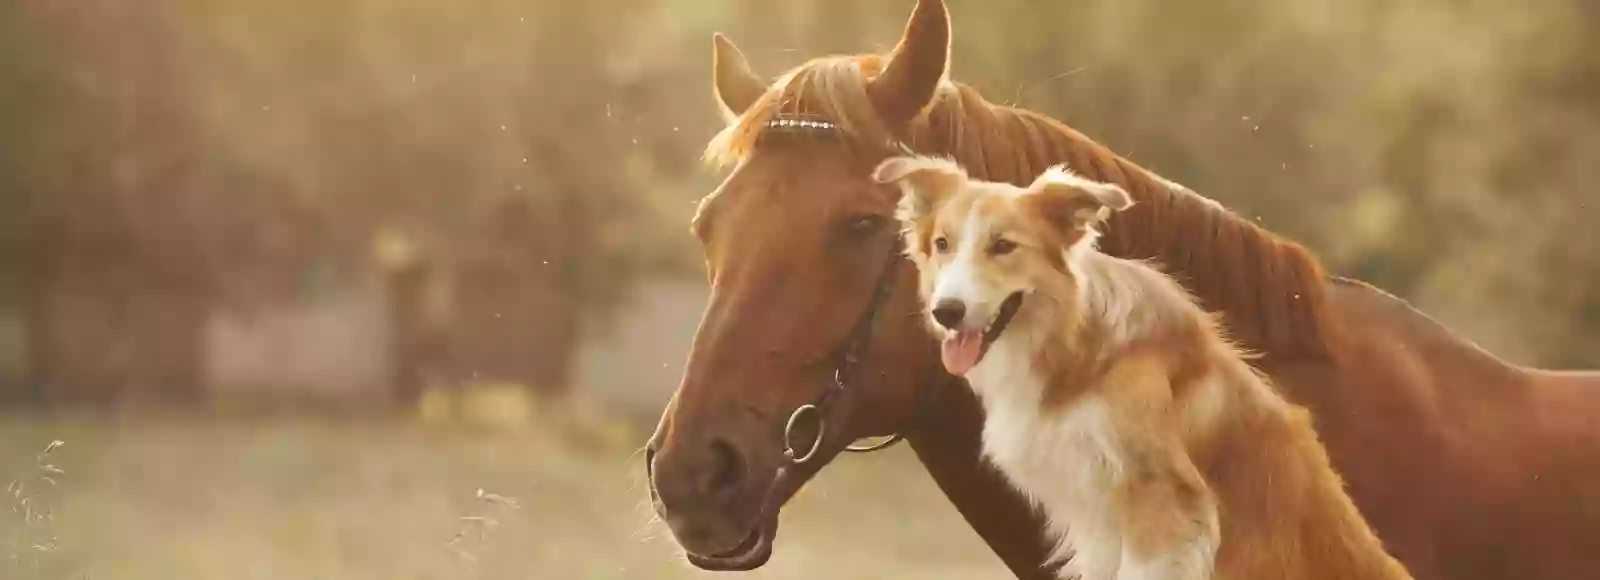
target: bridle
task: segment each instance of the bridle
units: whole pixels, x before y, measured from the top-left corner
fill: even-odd
[[[813,401],[799,406],[789,415],[783,431],[784,456],[793,465],[806,464],[818,454],[828,433],[830,412],[838,400],[849,392],[849,378],[869,346],[876,317],[890,295],[898,265],[904,258],[903,240],[896,236],[875,282],[867,304],[836,352],[831,380]],[[788,132],[838,132],[838,127],[825,119],[803,116],[779,116],[767,122],[764,130]],[[881,442],[869,445],[848,445],[842,450],[853,453],[870,453],[890,447],[904,440],[904,429],[900,429]],[[815,434],[803,451],[795,445],[797,426],[802,425],[809,417],[816,422]],[[909,423],[914,423],[928,389],[919,387],[917,399]],[[901,141],[894,141],[889,144],[897,152],[908,155],[915,153]]]
[[[901,243],[897,240],[891,247],[888,258],[879,274],[866,307],[837,352],[832,380],[812,402],[799,406],[790,415],[784,429],[785,456],[792,464],[803,464],[811,460],[821,447],[827,431],[829,410],[838,397],[846,392],[850,371],[856,367],[870,340],[877,313],[885,302],[892,288],[896,266],[902,258]],[[815,437],[802,454],[795,445],[795,430],[804,418],[815,415],[816,426]],[[844,451],[856,453],[867,453],[887,448],[903,440],[903,434],[898,431],[882,442],[865,446],[846,446]]]

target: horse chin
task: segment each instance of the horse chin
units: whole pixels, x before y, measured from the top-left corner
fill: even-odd
[[[824,453],[824,457],[805,466],[792,466],[779,469],[767,490],[760,514],[751,531],[740,544],[724,552],[708,555],[686,552],[687,559],[693,565],[706,571],[750,571],[765,565],[772,556],[781,509],[819,469],[833,457],[834,453]]]
[[[763,515],[761,521],[739,545],[727,551],[712,555],[701,555],[690,552],[686,554],[688,561],[699,569],[710,571],[735,571],[739,572],[755,570],[768,563],[773,551],[773,540],[776,534],[777,526],[776,510],[769,510],[772,515]]]

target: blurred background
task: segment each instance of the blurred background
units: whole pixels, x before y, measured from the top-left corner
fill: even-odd
[[[334,3],[306,0],[0,0],[0,484],[0,577],[24,579],[176,579],[693,578],[662,526],[650,520],[638,450],[676,381],[707,293],[687,219],[722,176],[699,165],[700,148],[720,126],[710,91],[710,32],[728,32],[760,72],[773,75],[814,55],[891,49],[913,3],[909,0],[350,0]],[[1600,367],[1600,2],[1572,0],[1218,0],[949,0],[955,23],[954,75],[997,101],[1051,113],[1133,159],[1317,250],[1333,272],[1376,282],[1510,361],[1554,367]],[[998,578],[1005,573],[903,450],[841,460],[788,509],[777,556],[753,578]]]

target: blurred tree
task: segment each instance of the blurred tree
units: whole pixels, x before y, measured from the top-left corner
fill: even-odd
[[[30,135],[42,130],[38,117],[28,114],[49,99],[43,92],[47,86],[39,81],[41,65],[27,48],[33,41],[19,4],[9,3],[0,7],[0,85],[8,88],[0,93],[0,329],[9,324],[29,328],[28,313],[35,311],[29,305],[37,294],[27,283],[34,268],[28,248],[34,247],[38,233],[23,172],[29,152],[21,146]],[[26,397],[26,341],[15,344],[0,341],[0,349],[12,348],[15,352],[0,352],[0,401]]]
[[[6,126],[7,158],[14,164],[12,198],[17,236],[10,245],[29,327],[30,384],[48,389],[51,397],[79,399],[140,390],[170,394],[193,393],[199,359],[198,325],[204,285],[200,283],[193,206],[195,191],[187,180],[185,152],[196,147],[181,121],[183,114],[158,98],[160,87],[182,83],[182,74],[172,63],[121,44],[105,28],[72,20],[73,13],[84,7],[28,4],[9,14],[29,33],[7,38],[26,39],[24,64],[10,69],[30,100],[8,103],[7,113],[27,120]],[[126,7],[109,15],[131,29],[153,29],[161,39],[162,11]],[[73,38],[84,46],[99,45],[98,51],[71,50]],[[107,106],[91,106],[106,96]]]
[[[1275,3],[1241,0],[1197,4],[1166,1],[1048,3],[951,1],[957,24],[956,76],[981,87],[995,100],[1013,102],[1060,118],[1143,164],[1317,249],[1335,272],[1360,276],[1402,295],[1503,356],[1526,363],[1600,366],[1600,333],[1577,329],[1592,304],[1596,240],[1596,210],[1581,203],[1595,177],[1597,84],[1594,5],[1542,0],[1529,4],[1304,0]]]
[[[8,5],[3,24],[39,34],[7,36],[6,80],[46,97],[9,96],[2,112],[8,164],[20,167],[5,187],[6,259],[34,273],[16,285],[28,289],[33,366],[55,395],[77,397],[81,390],[123,392],[132,384],[167,393],[197,393],[204,359],[202,329],[212,311],[318,299],[308,277],[332,263],[345,277],[378,267],[367,253],[378,232],[400,232],[429,264],[397,273],[392,281],[419,287],[396,292],[396,328],[422,336],[397,338],[397,344],[443,344],[415,361],[402,346],[401,365],[432,365],[433,370],[401,370],[404,376],[517,381],[541,389],[565,389],[571,356],[588,325],[605,325],[647,256],[636,256],[626,229],[647,228],[628,201],[632,176],[615,170],[634,145],[604,99],[616,88],[606,66],[611,47],[592,40],[628,31],[610,16],[633,8],[631,0],[584,3],[479,2],[471,10],[431,2],[261,3],[240,1],[204,3]],[[426,288],[445,289],[445,308],[428,320]]]

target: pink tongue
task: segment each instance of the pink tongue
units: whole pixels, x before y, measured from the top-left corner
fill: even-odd
[[[959,376],[963,376],[978,364],[982,348],[982,331],[969,330],[946,336],[942,344],[941,353],[942,362],[949,373]]]

